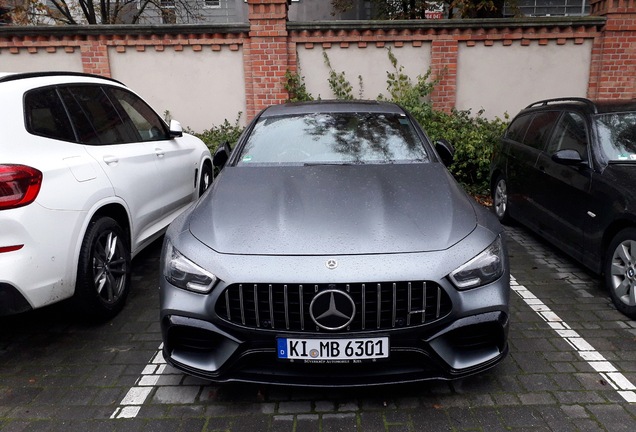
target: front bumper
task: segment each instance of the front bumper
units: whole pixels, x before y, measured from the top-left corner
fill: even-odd
[[[161,325],[163,337],[163,356],[169,364],[189,374],[217,382],[240,381],[246,382],[304,386],[351,386],[377,384],[390,384],[437,379],[451,380],[461,378],[485,371],[499,363],[507,354],[508,315],[506,306],[457,318],[454,313],[430,324],[400,329],[362,332],[341,332],[334,334],[278,331],[270,329],[245,329],[219,319],[187,316],[185,312],[162,309]],[[300,338],[358,338],[388,336],[390,345],[389,359],[356,363],[322,363],[277,359],[277,337]],[[487,296],[502,289],[501,285],[509,285],[503,281],[475,290],[470,295]],[[162,286],[163,298],[169,297],[173,299],[195,295],[170,287]]]

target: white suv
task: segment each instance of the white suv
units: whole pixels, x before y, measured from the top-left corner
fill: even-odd
[[[210,152],[200,139],[183,133],[179,123],[173,120],[169,127],[141,98],[117,81],[92,75],[62,72],[0,74],[0,116],[3,125],[0,143],[0,316],[35,309],[73,296],[84,314],[106,319],[118,313],[123,306],[130,288],[131,259],[146,246],[163,234],[169,223],[201,195],[210,183],[212,174]]]

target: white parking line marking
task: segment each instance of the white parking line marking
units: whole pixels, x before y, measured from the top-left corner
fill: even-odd
[[[562,338],[577,352],[579,356],[591,366],[623,399],[632,404],[636,404],[636,386],[632,383],[583,338],[546,305],[524,286],[517,283],[516,279],[511,274],[511,289],[532,309]],[[141,408],[157,383],[166,367],[166,362],[162,356],[162,343],[149,364],[145,366],[141,376],[136,382],[135,386],[130,389],[113,413],[110,418],[133,418],[137,416]]]
[[[142,406],[152,391],[154,386],[158,383],[162,373],[166,368],[166,364],[162,354],[162,348],[163,344],[161,344],[150,363],[144,369],[141,376],[136,382],[135,386],[129,389],[129,390],[113,413],[110,418],[133,418],[137,416]]]
[[[511,274],[511,288],[516,293],[543,319],[547,322],[549,326],[575,350],[581,358],[585,361],[613,388],[617,391],[619,395],[629,403],[636,403],[636,386],[627,379],[622,373],[618,372],[614,365],[605,359],[603,355],[599,352],[566,323],[546,305],[524,286],[517,283],[516,279]]]

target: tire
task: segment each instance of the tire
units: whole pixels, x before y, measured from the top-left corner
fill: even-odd
[[[208,189],[211,184],[213,179],[213,174],[212,169],[209,164],[204,164],[202,168],[201,173],[199,185],[199,197],[203,195],[204,192]]]
[[[116,221],[108,217],[101,217],[91,222],[83,240],[79,256],[77,280],[75,291],[75,300],[81,314],[91,319],[102,320],[110,319],[117,315],[123,307],[130,290],[131,268],[131,258],[130,247],[125,233]]]
[[[493,209],[495,214],[501,223],[506,224],[511,224],[511,219],[509,213],[508,197],[507,184],[505,179],[503,176],[499,176],[496,181],[492,193],[493,205]]]
[[[619,232],[613,239],[607,249],[604,266],[604,273],[605,283],[614,304],[619,311],[632,319],[636,319],[636,228],[628,228]]]

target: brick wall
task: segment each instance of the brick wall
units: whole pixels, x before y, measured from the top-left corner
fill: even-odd
[[[295,71],[298,66],[297,50],[317,47],[327,51],[335,47],[347,50],[353,46],[352,55],[364,55],[367,47],[390,47],[396,51],[405,47],[430,50],[430,69],[439,82],[431,98],[434,107],[448,111],[455,106],[458,99],[458,71],[462,66],[461,52],[476,49],[497,49],[498,56],[527,47],[545,47],[550,50],[557,50],[562,46],[592,46],[589,65],[575,65],[589,69],[588,96],[601,99],[636,99],[636,0],[597,0],[592,3],[592,16],[474,20],[375,21],[288,22],[288,0],[248,0],[249,24],[201,25],[46,27],[0,27],[0,71],[14,57],[81,55],[81,69],[86,72],[112,76],[113,57],[128,51],[162,53],[168,51],[185,55],[203,55],[227,50],[243,57],[240,61],[245,88],[236,94],[244,98],[246,113],[242,120],[250,120],[262,107],[285,101],[284,75],[287,70]],[[221,79],[229,71],[209,69],[210,79]],[[218,103],[223,101],[201,101],[193,108],[204,112],[206,103]],[[162,74],[166,71],[158,69],[139,73]],[[511,92],[499,87],[499,92]],[[493,91],[484,87],[483,92]],[[51,69],[56,69],[51,61]]]
[[[592,13],[607,18],[601,37],[597,38],[594,45],[593,52],[589,90],[590,97],[597,99],[636,99],[636,0],[596,0],[591,3]]]

